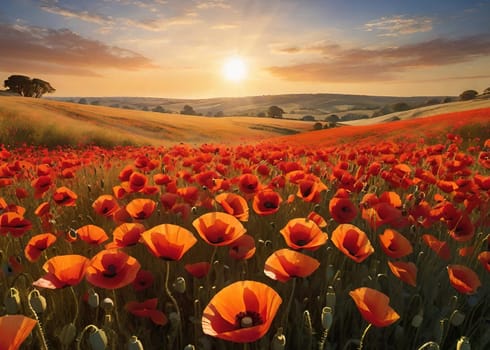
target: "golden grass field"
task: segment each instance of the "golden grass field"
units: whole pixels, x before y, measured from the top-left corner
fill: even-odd
[[[54,130],[66,137],[84,141],[95,135],[113,140],[114,145],[129,142],[133,144],[162,145],[172,145],[180,142],[195,145],[206,143],[224,143],[232,145],[244,143],[255,143],[277,138],[285,142],[301,140],[301,143],[307,143],[312,140],[327,139],[333,141],[349,136],[357,139],[363,135],[367,137],[374,132],[380,131],[376,125],[387,122],[396,115],[403,122],[418,118],[460,111],[490,107],[490,99],[456,102],[420,108],[375,118],[344,122],[340,132],[339,128],[312,132],[314,123],[297,120],[236,116],[224,117],[219,118],[176,114],[159,113],[57,101],[13,96],[0,96],[0,122],[4,125],[7,121],[12,126],[23,124],[45,133]],[[395,128],[414,127],[416,121],[406,125],[398,121]],[[300,134],[290,139],[292,134]],[[22,128],[18,133],[23,133]]]
[[[62,128],[66,133],[75,134],[89,133],[116,134],[122,139],[129,139],[139,144],[162,145],[174,144],[180,142],[195,144],[214,142],[224,142],[233,144],[258,141],[273,136],[303,132],[312,130],[312,123],[294,120],[282,120],[267,118],[245,117],[224,117],[218,118],[149,112],[80,104],[22,97],[0,97],[0,118],[6,118],[11,117],[29,120],[38,125],[49,124]]]

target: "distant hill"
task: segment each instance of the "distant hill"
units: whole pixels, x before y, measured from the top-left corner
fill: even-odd
[[[285,94],[283,95],[270,95],[243,97],[198,99],[183,99],[136,97],[78,97],[48,98],[60,101],[79,103],[81,101],[85,103],[126,109],[143,110],[152,110],[158,107],[169,113],[179,113],[185,105],[190,105],[199,114],[206,116],[213,116],[220,112],[227,116],[257,116],[262,113],[266,113],[268,108],[273,105],[281,107],[285,112],[284,117],[290,119],[300,119],[306,115],[311,115],[317,120],[323,121],[328,115],[335,114],[341,117],[345,115],[358,116],[370,117],[380,109],[387,108],[398,103],[405,103],[410,109],[431,104],[441,103],[445,100],[457,99],[455,97],[445,96],[426,96],[404,97],[333,94]]]

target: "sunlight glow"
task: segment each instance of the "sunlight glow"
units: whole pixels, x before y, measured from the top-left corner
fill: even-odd
[[[239,82],[245,79],[247,73],[247,69],[246,65],[244,61],[241,57],[235,56],[227,59],[223,66],[222,73],[225,79],[230,81]]]

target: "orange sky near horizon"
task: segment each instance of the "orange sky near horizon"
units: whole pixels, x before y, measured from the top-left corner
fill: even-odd
[[[268,1],[232,0],[114,0],[77,2],[72,0],[10,1],[0,12],[0,77],[6,79],[13,74],[21,74],[49,81],[57,91],[52,96],[138,96],[180,98],[199,98],[301,93],[334,93],[395,96],[426,96],[459,95],[463,90],[472,89],[481,92],[490,86],[490,29],[488,25],[490,2],[475,0],[445,2],[437,0],[390,1],[382,0],[376,2],[332,0],[274,0]],[[243,59],[246,74],[240,79],[229,79],[222,72],[230,56]]]

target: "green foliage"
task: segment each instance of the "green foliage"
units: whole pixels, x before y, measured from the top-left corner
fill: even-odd
[[[187,115],[197,115],[197,114],[194,110],[192,106],[188,105],[185,105],[181,111],[180,114]]]
[[[279,107],[274,105],[275,106],[270,106],[267,112],[267,115],[272,118],[282,118],[284,113],[285,113],[283,109]]]
[[[478,94],[479,93],[475,90],[467,90],[463,92],[462,92],[459,97],[460,97],[460,100],[465,101],[474,99]]]
[[[31,97],[40,98],[43,94],[48,93],[52,93],[56,91],[50,84],[49,82],[36,78],[31,79],[27,76],[21,75],[12,75],[7,78],[4,82],[4,86],[10,91],[26,97]]]

